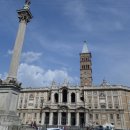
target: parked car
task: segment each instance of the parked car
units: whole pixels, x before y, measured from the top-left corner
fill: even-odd
[[[98,126],[93,129],[95,130],[105,130],[103,126]]]
[[[58,128],[47,128],[47,130],[62,130],[64,129]]]

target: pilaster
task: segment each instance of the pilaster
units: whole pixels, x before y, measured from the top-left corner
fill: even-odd
[[[77,112],[76,115],[76,126],[79,126],[79,112]]]
[[[68,119],[67,126],[70,126],[71,116],[71,114],[72,113],[68,112],[68,117],[67,115]]]
[[[45,123],[45,112],[42,113],[42,118],[41,125],[44,125]]]
[[[49,119],[49,125],[52,125],[53,117],[53,113],[51,111],[50,113],[49,116],[50,114]]]
[[[37,116],[36,123],[39,124],[40,118],[40,113],[37,113]]]
[[[58,112],[58,125],[61,125],[61,112]]]
[[[88,112],[86,112],[85,115],[85,126],[88,126],[88,122],[89,124],[88,119]]]

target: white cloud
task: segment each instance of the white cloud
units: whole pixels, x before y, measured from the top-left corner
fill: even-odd
[[[37,61],[41,58],[42,54],[43,53],[39,52],[27,51],[29,52],[24,52],[21,54],[21,58],[22,62],[29,63],[31,63]],[[8,50],[7,54],[10,55],[14,54],[13,53],[13,50]]]
[[[20,64],[20,65],[18,73],[18,77],[19,81],[21,81],[23,84],[23,86],[27,86],[30,87],[28,86],[35,87],[46,86],[50,85],[50,83],[54,80],[59,83],[61,83],[65,80],[63,79],[67,79],[71,82],[75,82],[73,81],[77,79],[76,78],[72,78],[72,77],[68,75],[67,71],[63,70],[45,70],[42,68],[38,66],[32,65],[30,65],[26,63],[24,63]]]
[[[0,74],[0,79],[2,79],[2,74]]]
[[[7,54],[10,55],[14,54],[13,53],[13,50],[8,50]]]
[[[7,77],[7,73],[5,72],[4,74],[0,74],[0,79],[2,79],[2,80],[6,78]]]
[[[33,51],[29,52],[23,52],[22,55],[22,61],[24,61],[26,63],[31,63],[35,61],[39,60],[42,55],[42,53],[32,52]]]

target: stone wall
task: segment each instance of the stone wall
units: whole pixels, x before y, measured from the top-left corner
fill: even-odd
[[[0,130],[37,130],[28,126],[1,126],[0,124]]]

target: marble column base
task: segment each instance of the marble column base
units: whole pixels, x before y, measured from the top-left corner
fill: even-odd
[[[18,96],[20,91],[20,87],[17,87],[19,86],[15,83],[1,82],[0,85],[0,125],[1,129],[0,130],[8,130],[7,127],[14,126],[19,126],[21,123],[20,119],[17,115],[17,110]]]

